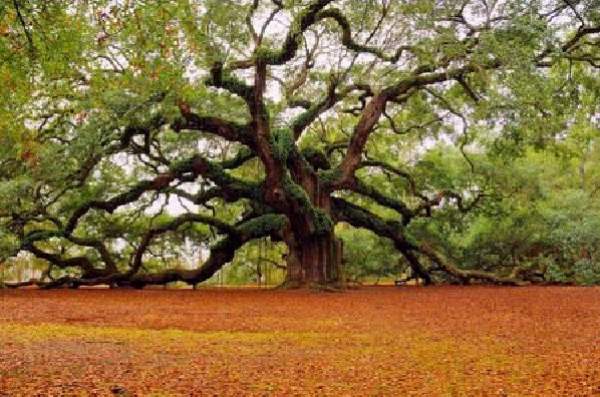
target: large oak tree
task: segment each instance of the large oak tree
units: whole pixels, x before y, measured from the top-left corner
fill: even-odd
[[[0,261],[27,251],[50,265],[42,280],[31,281],[44,286],[110,284],[136,286],[177,281],[195,284],[211,277],[248,241],[268,236],[287,245],[287,286],[343,285],[342,246],[334,231],[340,221],[392,240],[418,277],[429,283],[435,270],[460,281],[479,280],[511,284],[521,283],[521,278],[459,268],[425,242],[409,234],[406,227],[416,218],[426,218],[441,207],[467,213],[486,198],[485,182],[476,172],[468,153],[511,137],[526,142],[565,132],[575,102],[573,92],[581,87],[572,81],[573,68],[590,71],[600,66],[600,13],[594,0],[314,0],[310,1],[282,0],[65,1],[45,2],[15,0],[2,5],[0,31]],[[462,179],[451,178],[441,187],[425,183],[412,171],[413,159],[406,157],[407,147],[424,149],[438,139],[454,142],[472,171]],[[194,269],[153,270],[145,264],[160,251],[177,252],[177,246],[211,241],[209,258]]]

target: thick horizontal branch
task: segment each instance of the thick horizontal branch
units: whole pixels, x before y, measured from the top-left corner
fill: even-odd
[[[174,131],[178,132],[184,130],[191,130],[200,131],[213,134],[232,142],[239,142],[251,147],[254,143],[249,132],[249,127],[245,125],[241,125],[216,117],[203,117],[191,112],[182,112],[182,117],[174,123],[171,127]]]
[[[518,278],[510,276],[504,277],[489,272],[474,270],[464,270],[451,263],[451,261],[442,255],[435,251],[432,247],[427,244],[421,244],[418,248],[419,251],[440,267],[443,271],[464,283],[468,283],[472,280],[479,280],[496,284],[522,286],[530,283]]]
[[[211,162],[199,156],[195,156],[173,166],[170,172],[158,176],[151,180],[140,182],[129,190],[105,201],[93,200],[80,206],[69,219],[66,227],[62,228],[62,224],[57,221],[55,230],[33,230],[22,238],[21,249],[29,251],[35,255],[61,268],[74,267],[82,268],[85,277],[97,276],[101,274],[111,274],[116,272],[116,263],[106,246],[99,240],[74,236],[73,232],[82,217],[93,208],[111,212],[121,206],[136,201],[145,191],[162,191],[168,194],[177,190],[169,187],[170,182],[178,178],[184,180],[188,174],[194,177],[202,175],[213,181],[217,186],[196,196],[186,197],[195,203],[205,202],[212,197],[220,197],[227,201],[236,201],[242,198],[246,198],[260,203],[261,197],[260,184],[243,181],[226,173],[220,164]],[[94,248],[99,254],[101,259],[104,263],[104,269],[97,269],[87,256],[65,259],[58,255],[45,252],[35,246],[35,242],[47,240],[53,238],[65,238],[76,245]],[[225,230],[229,226],[217,220],[212,220],[195,215],[186,215],[188,221],[204,221],[214,226]],[[160,232],[160,230],[152,230],[150,237],[153,237],[152,233]],[[180,191],[184,196],[186,192]]]
[[[402,215],[403,224],[408,224],[414,215],[413,211],[410,210],[406,204],[399,200],[385,195],[373,187],[366,184],[358,179],[355,179],[349,189],[361,195],[371,199],[377,203],[388,208],[390,208],[396,211]]]
[[[68,258],[63,258],[62,256],[44,251],[38,248],[35,244],[31,244],[28,248],[28,252],[29,251],[37,257],[43,259],[60,268],[63,269],[71,267],[76,267],[81,269],[87,274],[94,273],[94,267],[91,261],[87,257],[83,256],[74,257]]]
[[[13,284],[9,283],[4,285],[9,288],[32,285],[36,285],[41,288],[56,288],[64,286],[74,287],[90,285],[107,284],[140,288],[150,284],[165,284],[170,282],[181,281],[190,284],[196,284],[206,280],[211,277],[223,266],[232,260],[237,249],[247,242],[254,239],[267,236],[280,236],[282,230],[286,227],[287,221],[284,216],[273,214],[266,214],[246,221],[236,226],[234,232],[219,241],[216,245],[212,247],[210,255],[206,262],[196,269],[189,270],[181,269],[174,269],[154,274],[139,273],[135,274],[129,272],[112,274],[104,276],[89,278],[80,278],[64,277],[55,281],[47,282],[32,280],[26,283]],[[178,223],[185,220],[181,219]]]
[[[120,207],[138,200],[147,191],[168,191],[170,183],[178,179],[183,179],[188,175],[196,177],[201,175],[211,180],[218,185],[228,186],[238,191],[255,192],[256,186],[237,179],[227,174],[220,164],[209,161],[200,156],[196,155],[184,161],[174,164],[168,172],[159,175],[152,179],[139,182],[128,190],[108,200],[92,200],[83,204],[74,211],[62,231],[51,232],[52,236],[67,237],[72,234],[81,218],[92,209],[102,210],[111,213]],[[47,231],[43,233],[32,233],[28,237],[29,242],[39,239],[49,238]],[[252,198],[258,198],[256,194],[252,194]]]

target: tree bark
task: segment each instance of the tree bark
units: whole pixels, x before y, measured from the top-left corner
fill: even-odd
[[[341,240],[335,237],[334,222],[330,225],[318,224],[324,221],[313,213],[307,213],[306,208],[301,208],[291,217],[291,233],[293,237],[286,240],[288,246],[286,286],[290,288],[299,288],[303,287],[340,289],[344,289],[343,260],[343,246]],[[295,181],[306,193],[312,206],[330,219],[332,214],[331,205],[331,193],[323,187],[317,175],[300,168],[296,168],[291,170]]]
[[[310,287],[318,288],[322,287],[327,288],[344,289],[344,284],[342,255],[343,257],[342,241],[335,237],[333,230],[328,235],[320,236],[315,236],[299,241],[294,245],[289,245],[289,253],[287,259],[287,267],[286,286],[291,288]]]

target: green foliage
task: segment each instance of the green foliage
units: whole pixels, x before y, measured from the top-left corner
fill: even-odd
[[[344,259],[346,275],[350,278],[357,281],[365,280],[367,278],[372,278],[399,277],[406,269],[406,265],[403,261],[400,254],[396,251],[390,241],[381,238],[369,231],[362,229],[355,229],[341,226],[337,228],[337,233],[344,243]]]
[[[590,259],[581,259],[574,263],[573,267],[574,277],[575,282],[582,285],[591,285],[600,284],[600,263],[591,261]]]
[[[545,268],[544,277],[548,282],[561,284],[570,282],[570,277],[560,267],[552,258],[540,258],[541,262]]]
[[[515,268],[541,273],[546,281],[554,283],[574,283],[586,285],[599,283],[598,268],[600,262],[599,239],[597,231],[600,226],[600,208],[595,197],[595,178],[597,140],[594,136],[587,144],[586,156],[572,153],[567,157],[558,157],[550,151],[542,152],[527,151],[523,157],[515,160],[510,166],[502,161],[493,167],[478,164],[478,168],[490,173],[487,177],[489,195],[478,209],[467,214],[459,214],[451,210],[437,212],[432,220],[417,220],[410,225],[411,231],[418,238],[432,240],[449,251],[465,269],[480,269],[508,274]],[[575,143],[570,141],[558,143],[554,149],[561,150]],[[440,183],[457,182],[461,178],[451,177],[442,179]],[[441,161],[430,157],[432,169]],[[498,162],[492,157],[485,161]],[[570,139],[579,139],[575,133]]]
[[[159,2],[69,1],[24,1],[0,3],[0,262],[35,246],[63,259],[84,255],[98,270],[106,268],[98,245],[104,245],[120,270],[126,270],[149,228],[160,226],[186,212],[225,221],[250,241],[285,227],[318,239],[336,228],[335,214],[310,200],[323,193],[341,197],[373,213],[413,244],[430,241],[444,248],[462,267],[508,274],[517,268],[544,274],[548,282],[598,283],[600,208],[596,202],[600,182],[597,116],[600,87],[594,66],[598,57],[596,32],[570,48],[565,42],[582,34],[579,17],[591,26],[600,22],[598,10],[590,1],[556,11],[560,15],[549,17],[546,2],[504,1],[493,10],[475,2],[340,0],[317,11],[318,2],[269,2],[208,0]],[[228,247],[228,239],[206,224],[188,224],[155,238],[143,258],[145,272],[182,267],[190,245]],[[389,242],[364,231],[337,228],[346,245],[346,259],[355,278],[390,275],[405,266]],[[328,191],[343,176],[339,168],[351,145],[366,143],[356,160],[388,165],[359,165],[355,181],[343,181],[343,189]],[[273,160],[283,168],[279,187],[266,186],[263,143],[256,135],[258,127],[269,136]],[[231,279],[247,280],[252,273],[246,246],[232,268]],[[388,99],[383,115],[364,113],[375,97]],[[284,203],[267,202],[266,188],[284,189]],[[262,83],[256,63],[280,61],[290,55],[291,62],[268,66]],[[371,117],[379,117],[369,136],[356,135]],[[366,226],[374,219],[360,211],[354,216]],[[52,274],[76,274],[77,270],[68,265]],[[226,126],[245,137],[236,141]],[[299,152],[313,167],[295,157]]]

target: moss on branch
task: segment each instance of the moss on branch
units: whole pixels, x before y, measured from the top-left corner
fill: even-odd
[[[285,128],[283,129],[279,129],[275,131],[271,134],[271,142],[272,150],[274,157],[282,163],[286,163],[290,154],[295,143],[292,133],[290,129]]]

